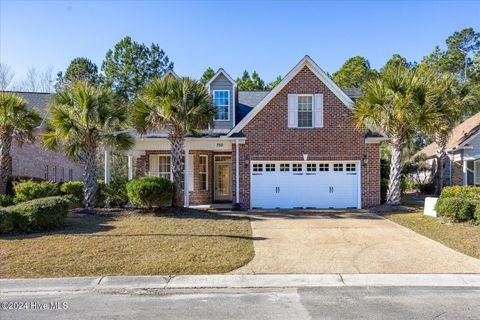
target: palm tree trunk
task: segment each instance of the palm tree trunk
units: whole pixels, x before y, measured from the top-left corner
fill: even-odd
[[[392,150],[390,170],[389,184],[388,188],[387,197],[386,201],[387,205],[399,205],[401,198],[401,175],[402,155],[402,151],[405,144],[401,138],[393,137],[391,146]]]
[[[442,133],[435,133],[436,154],[436,158],[435,183],[435,192],[438,196],[441,192],[443,187],[444,175],[444,159],[446,155],[445,148],[446,150],[447,135]]]
[[[96,156],[96,152],[94,148],[83,149],[80,160],[84,167],[84,186],[83,190],[84,194],[84,204],[85,208],[90,209],[94,208],[96,204],[97,199],[98,185],[98,166]]]
[[[183,195],[182,174],[184,167],[184,162],[182,158],[184,146],[184,132],[179,128],[172,127],[170,131],[168,139],[171,144],[172,168],[173,181],[175,188],[175,193],[172,204],[174,207],[180,206],[183,200]]]
[[[0,171],[1,169],[0,176],[0,194],[6,194],[7,185],[10,172],[10,151],[12,143],[12,135],[10,131],[11,130],[7,130],[0,135]]]

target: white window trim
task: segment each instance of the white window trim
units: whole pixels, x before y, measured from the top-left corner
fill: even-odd
[[[52,173],[53,177],[52,181],[55,182],[57,182],[57,168],[58,167],[54,166],[53,167]]]
[[[303,129],[310,129],[315,128],[315,103],[314,98],[315,98],[314,94],[298,94],[296,95],[296,99],[297,111],[296,109],[297,115],[297,119],[296,127],[294,128]],[[305,126],[300,127],[299,124],[299,98],[301,97],[311,97],[312,99],[312,111],[311,109],[312,117],[312,125],[307,127]]]
[[[158,166],[157,170],[150,170],[151,166],[150,168],[151,163],[150,165],[149,163],[149,172],[152,173],[150,172],[157,173],[153,175],[156,176],[161,177],[163,173],[164,174],[168,174],[166,173],[168,172],[160,171],[160,157],[168,157],[170,161],[170,166],[169,179],[171,181],[173,181],[172,162],[172,158],[170,154],[158,154],[156,155],[152,155],[155,156],[158,158]]]
[[[231,107],[230,109],[231,103],[230,94],[230,90],[213,90],[212,93],[213,97],[213,101],[215,101],[215,93],[218,92],[227,92],[228,101],[227,112],[227,119],[214,119],[215,122],[226,122],[230,121],[230,113]],[[215,107],[216,108],[217,108],[216,104]]]
[[[204,189],[201,188],[200,191],[208,191],[209,189],[209,179],[208,174],[209,170],[208,163],[208,155],[200,155],[199,158],[202,159],[200,158],[204,157],[206,161],[205,162],[205,172],[201,172],[199,169],[199,174],[205,174],[206,176],[206,188]]]

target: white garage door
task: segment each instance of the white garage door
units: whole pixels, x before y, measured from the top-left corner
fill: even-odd
[[[359,162],[274,162],[252,161],[251,168],[251,208],[360,208],[359,197],[359,182],[360,173]]]

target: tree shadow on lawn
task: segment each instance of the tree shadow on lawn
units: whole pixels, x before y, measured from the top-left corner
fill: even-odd
[[[259,237],[255,237],[219,234],[161,233],[117,234],[103,234],[116,228],[109,223],[127,216],[139,216],[164,217],[178,219],[204,219],[220,221],[223,220],[247,220],[250,218],[243,216],[233,215],[186,208],[163,208],[154,210],[121,208],[103,208],[93,210],[77,209],[71,210],[68,216],[64,227],[60,229],[55,229],[47,231],[7,235],[0,236],[0,240],[17,240],[47,236],[76,235],[90,237],[144,237],[148,236],[191,237],[221,237],[238,239],[257,240],[264,240],[267,238]]]

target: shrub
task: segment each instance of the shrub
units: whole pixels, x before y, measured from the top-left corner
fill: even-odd
[[[18,183],[14,186],[15,196],[17,202],[22,202],[40,198],[47,197],[55,196],[59,195],[59,189],[57,184],[52,182],[46,181],[40,182],[28,181]]]
[[[68,201],[62,197],[58,196],[53,196],[24,202],[17,205],[2,209],[0,215],[0,231],[4,233],[26,231],[39,231],[46,230],[62,226],[63,225],[68,214]]]
[[[63,195],[67,196],[68,200],[71,202],[71,206],[74,207],[81,207],[83,204],[84,195],[83,194],[83,182],[79,181],[67,181],[69,182],[65,182],[60,186],[60,190]]]
[[[126,187],[129,200],[133,204],[145,208],[151,208],[154,206],[163,206],[170,205],[174,191],[174,184],[169,180],[162,177],[144,177],[139,179],[133,180],[127,183]]]
[[[474,218],[476,219],[477,223],[480,223],[480,201],[478,202],[476,202],[476,206],[474,214]]]
[[[460,198],[465,198],[473,200],[480,201],[480,187],[470,186],[450,186],[452,187],[447,187],[443,188],[441,193],[440,198],[453,198],[451,197]]]
[[[126,187],[126,183],[114,180],[107,186],[105,186],[103,193],[105,198],[105,202],[108,206],[117,207],[126,205],[129,201]]]
[[[0,208],[0,234],[3,234],[17,232],[23,232],[28,231],[28,218],[17,211],[6,210],[14,207],[10,207],[8,208]]]
[[[82,207],[84,198],[83,189],[84,183],[81,181],[70,181],[63,183],[60,187],[61,194],[67,196],[70,202],[72,207]],[[96,205],[100,207],[104,205],[104,201],[105,197],[104,193],[105,185],[100,179],[98,182],[99,186],[97,193],[97,203]]]
[[[477,202],[463,198],[455,197],[449,198],[440,198],[437,202],[435,209],[440,217],[444,217],[451,221],[458,222],[467,221],[473,219],[474,214],[476,207]]]
[[[7,195],[0,195],[0,207],[5,207],[13,205],[15,202],[15,200],[13,196]]]

